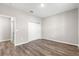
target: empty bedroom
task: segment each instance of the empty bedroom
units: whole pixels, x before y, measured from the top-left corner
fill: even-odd
[[[79,4],[77,3],[0,3],[0,56],[79,56],[79,29],[78,31],[79,27]]]

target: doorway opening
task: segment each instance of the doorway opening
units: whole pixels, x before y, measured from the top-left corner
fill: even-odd
[[[10,41],[11,43],[15,44],[16,34],[16,27],[15,24],[16,26],[16,21],[15,17],[8,16],[2,15],[0,15],[0,42],[6,41]]]

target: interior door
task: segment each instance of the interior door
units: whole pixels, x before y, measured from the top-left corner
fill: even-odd
[[[38,23],[29,22],[28,25],[28,41],[37,40],[35,39],[40,39],[41,37],[41,25],[42,24]]]

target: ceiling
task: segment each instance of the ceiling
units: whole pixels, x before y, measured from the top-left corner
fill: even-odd
[[[78,3],[44,3],[44,7],[41,7],[41,3],[4,3],[5,5],[10,6],[25,11],[25,12],[33,15],[37,17],[41,17],[41,18],[44,18],[61,12],[64,12],[64,11],[71,10],[71,9],[77,8],[79,4]],[[31,10],[32,10],[32,11]],[[30,11],[31,11],[31,12]]]

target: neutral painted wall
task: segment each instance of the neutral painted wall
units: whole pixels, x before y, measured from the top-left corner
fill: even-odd
[[[0,42],[10,40],[11,38],[11,25],[10,27],[11,23],[10,19],[6,17],[0,16]]]
[[[58,14],[55,15],[47,18],[45,19],[43,19],[43,24],[42,22],[43,26],[42,28],[43,28],[42,34],[43,32],[43,38],[50,39],[50,40],[54,40],[58,41],[65,42],[72,44],[77,44],[78,43],[77,40],[78,42],[77,38],[78,40],[77,35],[78,32],[77,29],[78,31],[77,27],[78,29],[77,25],[78,27],[77,23],[78,25],[77,20],[78,22],[77,17],[77,9],[73,9],[75,10],[72,10]],[[19,44],[24,43],[28,41],[28,28],[27,30],[28,26],[28,22],[40,22],[41,24],[41,19],[40,18],[29,15],[26,13],[22,11],[11,7],[6,7],[8,6],[2,5],[0,3],[0,15],[5,15],[12,16],[16,17],[16,32],[17,30],[16,35],[16,39],[15,44]]]
[[[41,24],[41,19],[40,18],[29,15],[25,12],[12,7],[9,7],[8,5],[8,7],[4,5],[0,4],[0,14],[2,15],[6,15],[16,17],[16,39],[15,43],[16,45],[24,43],[28,41],[28,22],[40,22]]]
[[[55,16],[51,16],[44,19],[42,25],[43,23],[43,28],[42,26],[43,30],[43,38],[46,39],[47,39],[55,41],[62,42],[70,44],[77,45],[78,43],[78,9],[75,9],[68,11],[54,15]]]
[[[79,46],[79,7],[78,9],[78,48]]]

